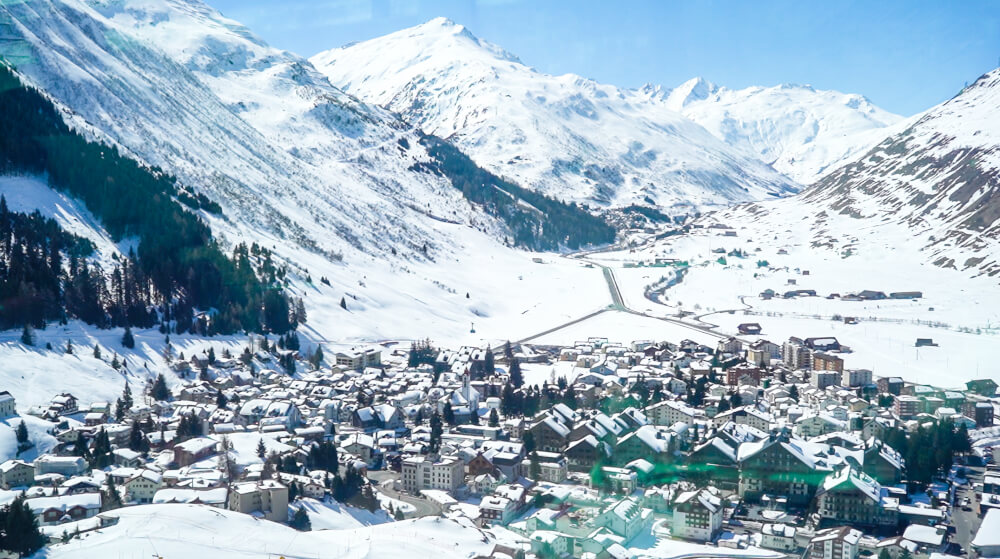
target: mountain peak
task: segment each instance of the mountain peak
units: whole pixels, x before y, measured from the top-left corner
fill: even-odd
[[[701,77],[697,77],[689,80],[669,92],[669,96],[666,97],[668,105],[671,109],[678,111],[690,103],[707,99],[711,95],[719,91],[719,87],[712,83]]]

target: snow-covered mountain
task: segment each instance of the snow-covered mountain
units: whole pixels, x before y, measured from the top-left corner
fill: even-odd
[[[904,119],[876,106],[863,96],[815,89],[810,86],[785,84],[772,87],[752,87],[736,90],[720,87],[701,78],[695,78],[673,89],[645,86],[642,91],[699,124],[727,143],[754,155],[801,184],[811,184],[849,160],[862,154],[897,130],[893,126]]]
[[[551,76],[534,70],[503,49],[474,37],[466,28],[442,17],[423,24],[375,39],[323,52],[310,59],[334,84],[364,100],[388,108],[427,133],[448,139],[468,153],[478,164],[527,187],[564,199],[610,207],[639,203],[655,204],[669,213],[793,193],[797,185],[751,155],[724,143],[701,127],[645,93],[602,84],[574,75]]]
[[[332,86],[304,60],[266,45],[243,27],[194,0],[140,0],[132,2],[69,0],[43,0],[2,5],[2,53],[26,78],[63,106],[75,124],[102,140],[119,144],[143,161],[166,169],[221,203],[227,216],[332,255],[344,253],[350,246],[361,249],[405,242],[420,243],[433,238],[417,226],[404,230],[403,224],[413,223],[411,207],[433,199],[440,212],[470,220],[473,215],[444,181],[406,170],[424,157],[413,133],[389,113],[360,103]],[[376,236],[375,223],[400,225],[380,228]]]
[[[902,131],[890,137],[851,162],[829,174],[799,195],[771,203],[744,205],[712,216],[714,220],[760,229],[753,238],[770,239],[770,235],[789,227],[799,231],[808,250],[829,250],[847,257],[863,252],[874,254],[905,249],[913,252],[912,259],[962,271],[969,276],[1000,275],[1000,89],[1000,68],[985,74],[953,98],[900,124]]]
[[[222,205],[223,216],[202,213],[225,248],[243,240],[269,247],[289,269],[291,295],[304,298],[311,314],[306,333],[316,339],[380,339],[409,336],[467,336],[472,322],[485,334],[493,324],[497,335],[514,321],[542,312],[551,320],[576,307],[554,295],[582,282],[600,286],[600,277],[576,278],[570,266],[529,269],[534,255],[503,246],[508,227],[473,204],[443,175],[425,170],[434,166],[418,132],[386,110],[365,104],[337,89],[305,59],[269,46],[245,28],[197,0],[41,0],[0,3],[0,56],[14,65],[20,77],[48,95],[72,127],[178,177],[180,184],[195,189]],[[523,297],[500,297],[504,287],[521,281]],[[524,310],[539,301],[556,300],[557,310],[549,303]],[[419,319],[421,330],[414,333],[412,324]],[[37,200],[52,198],[43,191]]]

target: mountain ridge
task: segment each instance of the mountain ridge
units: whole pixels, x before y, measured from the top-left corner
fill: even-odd
[[[453,141],[480,165],[519,184],[561,199],[609,209],[637,203],[660,206],[673,214],[693,211],[705,207],[796,192],[798,186],[761,162],[727,146],[698,125],[636,92],[600,83],[573,74],[547,75],[525,65],[512,55],[474,36],[463,26],[438,19],[381,37],[324,52],[311,58],[312,63],[330,78],[332,83],[366,101],[387,108],[423,131]]]

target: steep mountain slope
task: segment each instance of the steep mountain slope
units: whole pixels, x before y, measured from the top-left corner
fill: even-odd
[[[316,55],[310,60],[336,85],[362,99],[398,112],[403,119],[428,133],[453,141],[479,164],[518,183],[559,198],[608,207],[638,203],[655,204],[672,213],[790,193],[798,186],[755,158],[731,148],[699,126],[642,93],[600,84],[574,75],[552,76],[535,71],[511,54],[472,35],[467,29],[441,17],[419,26]]]
[[[200,212],[226,248],[243,241],[269,247],[289,270],[290,292],[305,299],[311,314],[306,330],[312,339],[382,339],[401,336],[468,336],[470,321],[485,333],[493,323],[496,335],[513,321],[540,315],[553,319],[575,313],[577,303],[557,296],[572,286],[600,294],[600,274],[577,274],[575,265],[529,269],[534,255],[503,246],[512,230],[483,204],[472,205],[424,146],[424,137],[386,110],[364,104],[337,89],[306,60],[268,46],[246,29],[196,0],[41,0],[0,5],[0,56],[15,66],[20,77],[49,96],[71,126],[94,139],[117,146],[123,152],[177,176],[180,185],[206,195],[221,205],[221,215]],[[520,216],[545,222],[546,214],[507,191],[507,204],[519,207]],[[501,298],[502,288],[517,281],[524,287],[516,296]],[[485,182],[460,187],[496,189]],[[411,326],[421,320],[419,333]]]
[[[699,124],[727,143],[754,155],[801,184],[811,184],[847,161],[860,155],[897,130],[891,127],[903,119],[876,106],[863,96],[832,91],[816,90],[809,86],[785,84],[773,87],[753,87],[737,90],[717,86],[701,78],[695,78],[670,91],[647,85],[642,91]]]
[[[398,141],[417,138],[388,114],[359,103],[334,88],[305,61],[261,43],[244,28],[197,2],[151,0],[130,2],[44,1],[4,4],[3,55],[15,64],[19,72],[65,107],[77,123],[102,139],[117,142],[148,163],[170,170],[184,182],[197,185],[211,197],[219,199],[226,214],[332,255],[344,252],[347,244],[359,248],[374,244],[373,228],[359,222],[413,222],[404,216],[419,200],[439,200],[442,212],[470,215],[443,181],[416,176],[406,169],[422,157],[420,150],[402,150]],[[380,240],[421,242],[419,229],[408,233],[394,227],[379,233]]]
[[[862,252],[875,253],[903,248],[914,253],[914,259],[964,271],[967,276],[983,275],[994,276],[1000,273],[1000,196],[1000,68],[985,74],[957,96],[905,122],[903,131],[891,136],[855,160],[833,172],[797,196],[767,204],[749,204],[718,213],[712,220],[753,228],[764,239],[788,226],[797,230],[807,250],[828,250],[846,257]]]

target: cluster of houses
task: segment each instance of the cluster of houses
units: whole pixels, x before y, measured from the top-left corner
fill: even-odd
[[[569,347],[511,347],[510,356],[533,378],[555,378],[544,372],[561,371],[564,381],[530,389],[546,395],[538,412],[525,417],[503,399],[527,394],[528,386],[510,387],[511,358],[476,347],[439,351],[431,362],[410,367],[406,346],[372,346],[333,354],[329,367],[288,375],[269,352],[209,360],[201,356],[173,363],[178,379],[168,400],[156,401],[145,395],[121,413],[106,402],[83,405],[68,393],[28,412],[51,421],[58,446],[30,462],[12,459],[0,464],[0,488],[22,488],[39,521],[52,535],[100,526],[101,512],[112,506],[154,503],[192,503],[230,509],[285,523],[295,497],[330,498],[329,473],[304,467],[320,443],[336,445],[340,467],[363,476],[384,469],[402,499],[436,499],[446,513],[467,516],[482,527],[501,526],[522,538],[524,550],[542,556],[629,557],[629,547],[639,535],[689,540],[726,547],[758,546],[785,553],[854,559],[860,552],[944,552],[952,506],[908,493],[904,458],[884,441],[889,430],[910,431],[946,419],[974,430],[992,426],[997,386],[986,380],[971,382],[965,391],[945,391],[844,367],[844,347],[834,338],[791,338],[781,344],[727,338],[710,347],[688,340],[676,344],[643,340],[624,345],[593,337]],[[267,441],[268,452],[303,466],[297,471],[268,474],[258,460],[230,462],[249,441]],[[83,456],[105,434],[111,443],[111,465],[94,469]],[[983,485],[986,503],[995,494],[1000,509],[1000,476]],[[0,414],[15,414],[14,396],[0,392]],[[740,331],[759,335],[759,325],[747,324]]]

